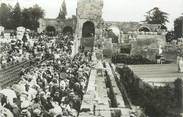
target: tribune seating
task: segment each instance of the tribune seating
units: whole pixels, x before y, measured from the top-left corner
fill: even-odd
[[[7,86],[8,86],[9,83],[11,83],[11,84],[15,81],[19,80],[20,76],[19,75],[23,67],[26,68],[30,67],[31,65],[31,61],[33,61],[35,60],[30,60],[30,61],[26,61],[19,63],[15,65],[10,66],[6,69],[0,71],[0,87],[3,88]]]

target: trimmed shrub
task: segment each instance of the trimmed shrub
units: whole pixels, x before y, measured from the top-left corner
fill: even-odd
[[[132,64],[155,64],[156,62],[149,60],[145,58],[140,55],[132,55],[132,56],[125,54],[120,54],[118,55],[113,55],[112,58],[112,62],[115,63],[120,63],[129,64],[127,65]]]
[[[124,68],[118,67],[117,66],[117,70],[120,75],[120,82],[124,85],[127,92],[127,94],[131,101],[133,105],[139,106],[144,109],[145,114],[146,114],[150,117],[181,117],[175,112],[174,111],[176,107],[177,109],[177,100],[175,92],[175,89],[168,86],[169,85],[162,87],[157,87],[153,88],[145,83],[143,88],[140,87],[138,83],[137,83],[140,79],[136,77],[132,71],[127,67],[122,67]]]

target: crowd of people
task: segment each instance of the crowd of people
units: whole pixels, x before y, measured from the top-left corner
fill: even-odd
[[[1,103],[0,107],[2,117],[6,116],[11,117],[60,117],[67,116],[74,117],[78,116],[78,114],[83,96],[87,85],[87,83],[92,65],[91,60],[91,52],[81,52],[71,58],[73,38],[72,34],[60,34],[56,37],[51,39],[46,36],[47,35],[42,34],[37,41],[32,44],[23,37],[22,40],[18,40],[10,43],[10,48],[7,53],[8,53],[8,58],[10,58],[10,55],[14,55],[19,54],[19,56],[25,56],[27,52],[27,58],[28,60],[36,59],[38,64],[37,65],[27,69],[22,69],[20,75],[20,79],[21,79],[18,83],[14,84],[10,87],[0,91]],[[8,90],[5,92],[10,92],[11,96],[2,93],[4,90]],[[15,94],[12,97],[12,91]],[[24,60],[26,57],[23,57]]]
[[[32,50],[34,47],[33,43],[32,45],[31,43],[28,39],[28,35],[26,33],[24,34],[22,39],[12,38],[12,39],[10,38],[11,41],[3,42],[1,42],[1,46],[0,63],[1,69],[7,68],[8,66],[19,63],[26,60],[30,60],[33,56],[33,52]],[[3,39],[5,40],[4,37]]]
[[[38,38],[37,35],[33,34],[25,33],[24,34],[22,38],[15,37],[8,39],[12,41],[2,42],[1,42],[0,46],[1,44],[0,50],[1,48],[0,55],[0,68],[2,69],[6,68],[11,65],[19,63],[26,60],[30,60],[35,57],[42,56],[49,52],[50,46],[55,46],[53,44],[55,40],[50,39],[43,33],[40,34]],[[73,38],[69,38],[67,35],[63,36],[62,34],[58,37],[66,40],[60,40],[63,41],[62,43],[66,43],[69,48],[65,48],[67,49],[67,52],[71,53],[71,48],[72,42],[71,42]],[[4,37],[3,40],[6,40]],[[71,37],[70,34],[69,36]],[[61,46],[64,44],[60,45]],[[67,43],[66,41],[67,39]],[[58,42],[60,43],[62,42]],[[10,36],[11,38],[11,35]],[[33,38],[34,37],[36,38]],[[62,38],[63,37],[65,38]]]

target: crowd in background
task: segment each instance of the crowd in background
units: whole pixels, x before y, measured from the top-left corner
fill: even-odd
[[[34,47],[30,44],[30,40],[29,42],[28,39],[26,35],[25,33],[22,39],[13,39],[9,42],[1,43],[1,54],[0,58],[1,68],[4,68],[8,66],[9,65],[16,64],[21,62],[25,60],[30,60],[28,59],[32,58],[32,50],[30,50]]]
[[[0,110],[3,112],[2,117],[6,114],[9,117],[13,116],[16,117],[50,117],[77,116],[79,111],[84,92],[86,88],[91,66],[92,66],[90,62],[91,58],[91,52],[87,52],[83,53],[81,52],[74,57],[71,57],[72,51],[73,36],[70,34],[58,34],[56,37],[48,38],[48,36],[41,34],[38,39],[38,40],[31,43],[24,34],[22,40],[11,41],[8,46],[9,46],[1,57],[1,66],[10,62],[16,63],[22,61],[21,59],[31,60],[32,59],[37,59],[41,63],[30,69],[22,69],[20,76],[21,80],[17,84],[13,84],[12,86],[5,90],[10,90],[15,92],[16,96],[0,95],[1,102],[1,106]],[[6,112],[1,110],[6,109]],[[16,57],[20,57],[16,59]]]
[[[1,48],[0,55],[0,68],[2,69],[6,68],[11,65],[19,63],[26,60],[31,60],[31,58],[37,57],[41,57],[52,51],[51,48],[51,46],[55,46],[54,44],[56,39],[51,39],[43,33],[38,36],[38,34],[30,33],[24,33],[23,37],[21,38],[15,38],[17,37],[13,34],[10,34],[10,40],[12,41],[2,42],[1,42],[0,46],[1,44],[0,50]],[[61,40],[59,42],[57,41],[60,45],[57,45],[63,48],[61,49],[63,50],[67,50],[65,51],[71,54],[71,49],[73,39],[72,35],[66,35],[60,34],[57,40]],[[63,45],[63,43],[65,44],[67,45]]]

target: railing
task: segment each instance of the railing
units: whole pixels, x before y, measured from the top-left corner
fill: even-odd
[[[13,70],[14,69],[20,66],[24,63],[29,62],[27,61],[22,61],[22,62],[14,64],[9,65],[5,68],[0,70],[0,74],[3,74]]]

